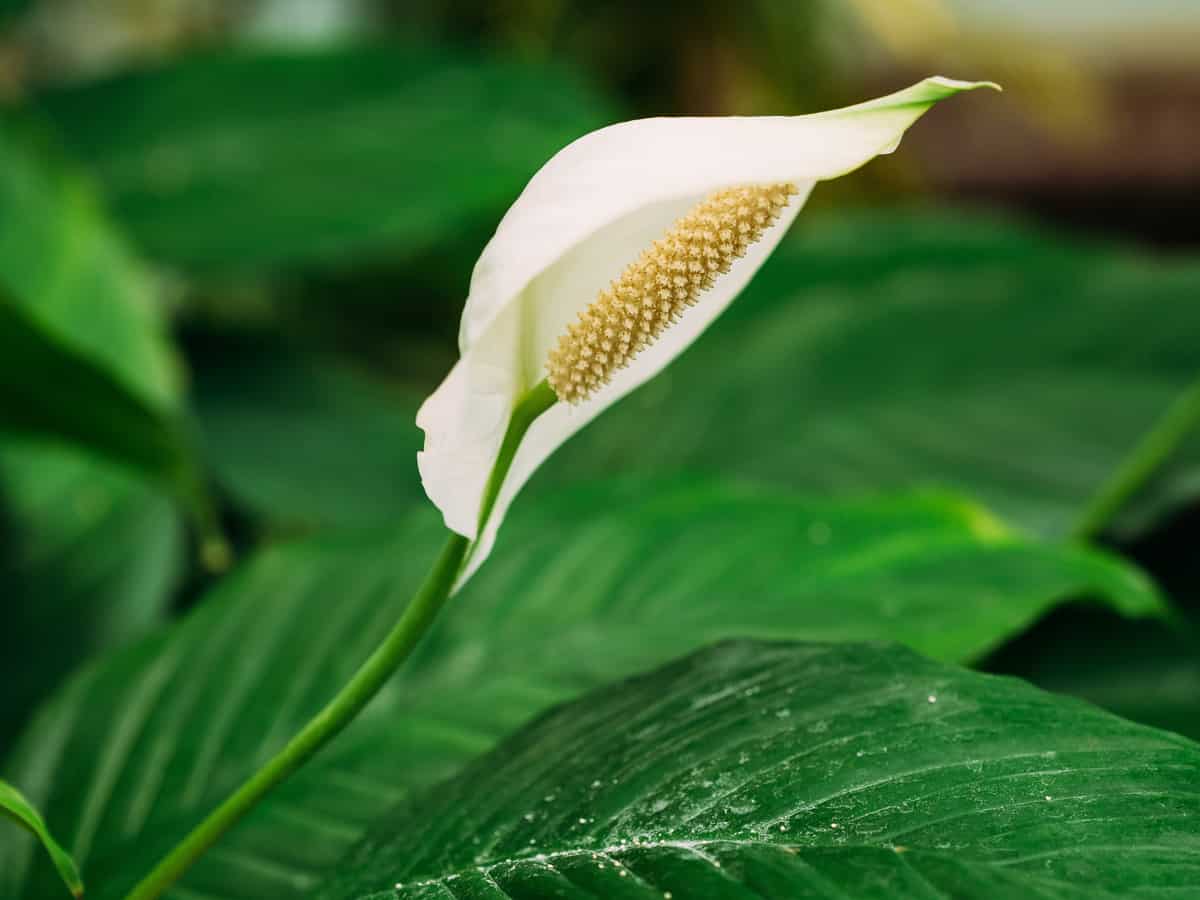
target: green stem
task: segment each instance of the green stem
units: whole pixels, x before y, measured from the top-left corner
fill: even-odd
[[[344,728],[373,697],[409,654],[448,597],[468,545],[467,538],[452,533],[424,583],[388,635],[336,696],[280,751],[187,835],[127,896],[127,900],[151,900],[157,898],[230,828],[249,812],[264,795],[294,772],[327,742]]]
[[[198,858],[257,804],[269,791],[292,774],[355,718],[411,653],[450,596],[470,546],[468,539],[458,534],[451,534],[418,592],[383,641],[332,700],[270,760],[176,845],[128,895],[125,900],[154,900],[163,894]],[[552,392],[544,381],[531,390],[515,408],[482,499],[480,528],[486,521],[521,440],[533,421],[556,401]]]
[[[1189,432],[1200,425],[1200,382],[1196,382],[1177,398],[1095,495],[1073,531],[1073,536],[1078,539],[1093,538],[1103,531],[1115,516],[1169,458]]]
[[[532,422],[550,408],[558,399],[546,380],[542,380],[525,394],[514,409],[495,464],[485,487],[478,524],[478,531],[482,532],[521,441]]]

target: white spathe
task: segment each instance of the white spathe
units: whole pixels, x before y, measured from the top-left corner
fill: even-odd
[[[491,550],[499,525],[518,490],[557,447],[610,405],[658,373],[698,337],[743,288],[784,235],[816,182],[849,173],[877,155],[894,151],[904,131],[937,101],[961,92],[993,84],[957,81],[933,77],[895,94],[836,111],[793,117],[653,118],[620,123],[583,136],[555,155],[532,179],[500,223],[474,269],[459,336],[461,359],[418,412],[417,425],[425,431],[425,448],[417,457],[423,485],[451,530],[476,540],[459,585],[475,571]],[[640,253],[705,196],[725,186],[792,182],[800,189],[774,226],[673,326],[594,395],[574,407],[558,402],[534,422],[522,441],[481,534],[476,533],[483,493],[513,408],[523,394],[544,378],[547,355],[567,326]]]

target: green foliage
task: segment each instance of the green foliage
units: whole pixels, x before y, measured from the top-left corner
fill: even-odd
[[[157,492],[117,468],[82,453],[42,445],[0,444],[0,594],[5,600],[0,640],[0,747],[8,745],[35,702],[51,691],[58,681],[90,654],[123,643],[163,619],[183,562],[181,525],[169,502]]]
[[[6,601],[0,639],[0,738],[6,744],[30,712],[31,705],[52,690],[57,681],[90,653],[128,640],[165,613],[181,562],[179,518],[159,493],[171,490],[198,514],[207,514],[207,502],[180,420],[176,366],[151,283],[101,213],[85,181],[12,119],[0,136],[0,411],[0,511],[4,544],[0,552],[0,589]],[[138,475],[159,482],[158,493],[136,479]]]
[[[398,511],[423,498],[413,462],[422,440],[412,418],[419,401],[409,389],[389,389],[329,359],[315,358],[257,340],[226,345],[220,363],[197,371],[193,398],[208,462],[218,479],[240,504],[272,523],[317,526],[385,526],[395,521]]]
[[[1017,898],[1174,897],[1194,886],[1200,845],[1200,806],[1193,788],[1200,771],[1200,746],[1176,736],[1131,724],[1080,703],[1040,692],[1016,680],[988,677],[933,663],[895,646],[741,643],[722,645],[556,710],[521,732],[448,783],[413,800],[379,824],[316,896],[336,900],[391,897],[419,900],[450,896],[502,898],[617,897],[635,900],[682,898],[964,897],[976,900]]]
[[[946,659],[968,660],[1065,597],[1097,593],[1128,613],[1155,611],[1158,599],[1137,571],[1094,551],[1048,545],[1006,533],[976,508],[957,500],[919,496],[856,502],[808,501],[754,488],[698,483],[619,482],[578,489],[553,500],[525,503],[507,525],[502,547],[460,597],[395,691],[386,693],[329,753],[301,771],[185,878],[187,888],[218,898],[282,896],[313,881],[375,816],[409,790],[442,778],[547,705],[724,637],[904,639]],[[315,540],[278,546],[230,575],[182,624],[92,667],[61,693],[16,746],[5,770],[65,828],[100,897],[115,896],[312,715],[394,623],[437,547],[440,532],[432,515],[420,515],[377,540]],[[52,878],[24,845],[0,842],[0,898],[37,898]]]
[[[438,527],[424,515],[410,525],[375,540],[317,540],[271,549],[227,577],[184,622],[88,669],[68,685],[15,746],[4,771],[59,822],[93,885],[94,897],[118,896],[206,811],[284,741],[343,682],[399,614],[438,542]],[[314,866],[330,862],[359,831],[348,827],[360,799],[350,776],[345,790],[319,791],[307,805],[289,799],[296,782],[285,786],[278,807],[263,811],[235,833],[249,840],[249,849],[208,856],[186,881],[195,889],[255,898],[279,896]],[[44,896],[47,874],[25,844],[0,837],[0,898]],[[267,859],[281,853],[283,861],[259,866],[244,860]],[[369,802],[396,795],[384,785]],[[304,841],[288,840],[299,827]],[[259,843],[264,829],[271,843]]]
[[[47,438],[86,448],[145,474],[176,494],[205,523],[211,515],[205,490],[180,422],[172,413],[156,411],[135,393],[126,389],[112,374],[63,343],[56,342],[12,304],[0,297],[0,396],[0,409],[4,410],[3,431],[25,437]],[[37,399],[31,397],[31,385],[37,385]]]
[[[0,0],[0,28],[9,25],[11,20],[15,19],[26,11],[31,4],[33,0]]]
[[[83,893],[83,884],[77,868],[70,855],[53,838],[39,813],[17,789],[0,779],[0,819],[7,817],[24,827],[39,840],[69,891],[77,897],[81,897]]]
[[[1200,266],[1193,262],[1160,262],[1117,247],[1069,243],[1031,229],[985,219],[923,212],[800,219],[797,238],[784,244],[719,324],[669,369],[605,415],[551,461],[539,484],[577,480],[580,472],[623,472],[686,468],[768,480],[820,493],[845,494],[923,484],[948,485],[968,492],[1004,517],[1041,533],[1065,535],[1078,523],[1093,494],[1148,429],[1197,375],[1195,347],[1200,346]],[[1197,494],[1199,454],[1174,458],[1146,500],[1176,504]],[[1143,525],[1164,509],[1135,506],[1129,513]]]
[[[169,346],[145,276],[103,220],[84,184],[68,171],[40,160],[34,144],[5,134],[0,137],[0,207],[6,211],[0,229],[0,432],[50,439],[81,447],[139,471],[173,492],[205,525],[211,525],[209,502],[177,406],[176,375]]]
[[[176,368],[151,285],[101,211],[85,180],[49,153],[43,142],[36,141],[12,119],[6,119],[0,134],[0,266],[0,294],[51,342],[62,345],[66,353],[86,359],[143,402],[159,411],[171,407],[178,391]]]
[[[1030,630],[981,663],[986,670],[1017,675],[1053,692],[1080,697],[1130,719],[1163,728],[1200,740],[1200,638],[1187,623],[1141,620],[1135,622],[1093,605],[1086,609],[1070,606],[1056,610]]]
[[[117,214],[148,253],[159,259],[204,272],[241,272],[299,264],[342,263],[365,256],[424,253],[478,221],[494,219],[544,160],[570,140],[613,119],[612,105],[558,66],[482,58],[413,43],[317,51],[230,51],[191,57],[161,68],[128,74],[39,97],[40,104],[72,151],[89,164],[104,185]]]
[[[1173,514],[1200,498],[1200,310],[1200,265],[971,213],[911,209],[834,216],[807,212],[745,294],[692,350],[557,453],[517,502],[492,556],[365,714],[222,837],[166,896],[175,900],[663,898],[1181,898],[1200,880],[1199,746],[1200,643],[1187,622],[1195,528]],[[213,809],[316,715],[397,623],[445,535],[414,471],[416,405],[446,365],[471,259],[538,165],[572,139],[651,99],[765,104],[848,89],[811,60],[830,57],[834,9],[696,9],[684,34],[661,9],[577,17],[559,3],[506,11],[506,35],[488,3],[458,13],[464,44],[444,47],[378,20],[392,41],[271,47],[216,39],[248,19],[96,8],[85,15],[4,0],[0,56],[0,691],[0,810],[28,830],[0,825],[0,900],[45,900],[80,888],[77,860],[96,900],[118,900]],[[180,500],[211,534],[219,518],[245,560],[224,575],[186,546]],[[540,21],[592,62],[588,73],[555,62],[536,38]],[[85,73],[150,49],[157,62],[95,78]],[[1155,440],[1169,409],[1176,424],[1158,454],[1130,454]],[[427,7],[429,34],[440,30],[452,4]],[[1053,694],[956,665],[1025,677]],[[762,44],[762,60],[736,58],[745,42]],[[626,88],[618,99],[596,91],[597,78]],[[767,77],[802,67],[801,87]]]

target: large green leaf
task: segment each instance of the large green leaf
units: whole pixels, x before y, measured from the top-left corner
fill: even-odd
[[[497,216],[544,160],[570,140],[612,118],[608,105],[570,73],[553,66],[474,57],[411,44],[316,51],[271,52],[231,51],[206,55],[41,97],[42,103],[69,147],[97,171],[119,215],[152,256],[201,270],[238,270],[424,251],[478,220]]]
[[[556,710],[495,749],[452,781],[407,804],[374,829],[316,897],[413,900],[456,897],[522,900],[605,897],[626,900],[761,898],[965,898],[1178,898],[1200,884],[1200,746],[1020,683],[930,662],[902,648],[872,645],[772,644],[746,642],[719,646]]]
[[[199,507],[197,480],[175,412],[178,389],[174,359],[147,278],[104,218],[86,184],[14,122],[6,121],[0,136],[0,433],[0,510],[4,517],[0,567],[0,745],[13,736],[34,702],[53,689],[58,679],[90,652],[127,640],[157,618],[167,605],[179,557],[179,525],[175,513],[143,484],[92,453],[159,480]],[[13,432],[87,448],[90,453],[10,438]]]
[[[716,639],[731,636],[902,639],[944,658],[968,659],[982,652],[1064,596],[1101,595],[1131,615],[1156,609],[1156,594],[1135,570],[1091,550],[1042,544],[1008,533],[980,510],[960,501],[921,495],[853,502],[804,501],[773,490],[696,483],[654,484],[631,481],[603,484],[519,506],[495,555],[458,598],[402,678],[344,735],[190,872],[178,897],[260,898],[294,895],[358,835],[365,823],[408,790],[437,780],[547,705]],[[6,773],[56,820],[74,825],[64,836],[101,897],[115,896],[316,710],[393,623],[437,548],[440,534],[432,512],[377,540],[312,541],[274,547],[230,577],[178,627],[89,669],[47,706],[8,759]],[[25,844],[0,844],[0,898],[37,897],[51,878]]]
[[[343,683],[399,614],[437,547],[439,531],[432,516],[426,516],[375,540],[317,540],[274,546],[224,578],[181,623],[82,671],[44,708],[2,763],[2,773],[37,803],[50,821],[63,824],[59,836],[84,869],[93,898],[118,898],[169,846],[273,751]],[[278,897],[311,879],[311,869],[356,837],[354,770],[349,771],[345,789],[320,792],[333,806],[291,803],[287,784],[271,803],[210,854],[186,881],[192,889],[245,898]],[[0,898],[44,898],[52,875],[21,835],[0,834]],[[295,827],[304,831],[308,846],[290,845],[283,838]]]
[[[388,389],[336,363],[256,341],[251,345],[224,340],[215,352],[220,363],[197,367],[193,398],[208,457],[217,477],[242,505],[270,522],[301,525],[381,526],[395,522],[398,512],[423,496],[414,460],[422,441],[412,418],[418,402],[409,392]]]
[[[157,480],[205,519],[210,514],[201,480],[177,407],[178,385],[174,359],[146,277],[105,221],[85,184],[29,138],[21,139],[11,127],[0,134],[0,330],[0,432],[52,439],[88,449]]]
[[[1200,263],[1160,261],[1122,248],[1070,242],[1046,233],[980,217],[912,212],[798,220],[796,239],[786,242],[714,329],[665,372],[611,410],[555,455],[536,483],[574,482],[581,473],[687,469],[737,474],[836,495],[930,483],[961,487],[1007,518],[1047,534],[1066,534],[1076,526],[1092,495],[1183,389],[1200,375]],[[1199,442],[1145,498],[1157,506],[1135,510],[1139,521],[1200,489]]]
[[[0,820],[6,816],[25,828],[40,841],[68,889],[77,897],[81,897],[83,893],[83,884],[73,860],[54,839],[41,816],[20,792],[0,779]]]
[[[173,413],[157,410],[122,384],[110,371],[64,344],[56,341],[0,294],[0,421],[0,434],[50,439],[95,452],[146,476],[172,492],[208,523],[210,515],[204,487],[181,422]],[[31,398],[31,385],[36,385],[37,399]]]
[[[148,280],[103,216],[88,185],[34,140],[20,137],[14,123],[5,121],[0,133],[0,293],[48,339],[110,373],[116,382],[147,404],[159,410],[172,407],[178,386],[176,366]],[[31,374],[27,384],[40,384]],[[6,357],[0,355],[0,363],[11,365]]]
[[[91,653],[123,643],[162,619],[181,568],[183,536],[179,520],[165,497],[117,468],[82,453],[51,447],[9,443],[0,445],[0,595],[4,598],[0,630],[0,747],[8,746],[35,703],[55,688],[59,680]]]

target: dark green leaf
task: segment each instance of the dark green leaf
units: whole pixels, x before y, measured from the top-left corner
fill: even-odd
[[[387,389],[330,361],[291,353],[274,346],[225,344],[219,365],[201,366],[197,371],[194,400],[210,464],[226,488],[249,509],[273,522],[344,526],[382,526],[394,522],[401,511],[423,496],[414,461],[422,442],[413,420],[419,400],[408,392]]]
[[[583,473],[679,469],[728,473],[839,495],[931,483],[962,488],[1006,517],[1041,532],[1058,536],[1072,531],[1095,491],[1198,373],[1200,263],[1160,261],[1117,247],[1076,244],[1048,234],[978,217],[909,213],[798,220],[796,239],[784,244],[722,320],[672,367],[602,417],[550,461],[538,484],[573,482]],[[1130,515],[1141,523],[1200,489],[1200,454],[1176,458],[1167,476]]]
[[[271,753],[341,685],[399,614],[437,547],[439,530],[431,515],[378,540],[326,540],[277,545],[229,575],[179,624],[82,671],[46,706],[4,760],[2,773],[40,805],[51,821],[64,823],[61,835],[86,873],[95,898],[119,898],[191,825]],[[283,896],[311,878],[312,867],[328,861],[358,834],[354,814],[358,796],[352,770],[339,791],[322,790],[309,802],[294,802],[292,791],[304,788],[304,781],[290,783],[263,809],[202,861],[185,882],[194,890],[258,900]],[[22,836],[0,834],[0,899],[43,900],[54,878]],[[295,827],[304,832],[304,845],[275,840]],[[259,844],[265,830],[271,844]]]
[[[414,44],[303,52],[227,52],[188,59],[157,70],[140,72],[42,97],[42,104],[71,148],[97,171],[120,217],[152,256],[195,269],[229,271],[424,251],[480,219],[495,219],[542,162],[568,141],[612,118],[609,106],[571,74],[553,66],[474,58]]]
[[[34,141],[19,139],[17,123],[5,121],[0,137],[0,291],[3,296],[53,343],[109,372],[115,382],[157,410],[172,407],[179,389],[176,365],[147,279],[99,210],[87,185]],[[30,374],[28,389],[41,384]]]
[[[124,643],[161,620],[181,568],[183,535],[179,520],[166,497],[111,465],[77,452],[42,446],[24,446],[12,442],[0,445],[0,595],[4,598],[0,629],[0,747],[8,746],[35,702],[53,690],[63,676],[91,653]]]
[[[930,662],[902,648],[861,645],[735,643],[717,647],[558,709],[506,742],[450,782],[400,808],[356,848],[317,897],[425,900],[454,897],[524,900],[606,897],[627,900],[762,898],[850,898],[1004,900],[1015,898],[1178,898],[1200,884],[1200,746],[1024,684]]]
[[[32,0],[0,0],[0,28],[4,28],[8,26],[16,19],[25,13],[32,4]]]
[[[207,499],[177,411],[178,385],[174,359],[145,277],[103,219],[85,185],[31,140],[18,140],[13,126],[0,135],[0,289],[0,432],[56,440],[88,449],[159,481],[202,517],[208,517]]]
[[[125,641],[156,619],[166,606],[179,559],[180,524],[166,502],[128,474],[83,451],[12,439],[12,432],[78,445],[162,481],[182,495],[194,491],[189,459],[177,433],[175,362],[147,280],[99,211],[85,183],[8,120],[0,136],[0,433],[0,501],[4,520],[0,567],[0,745],[7,745],[35,701],[54,688],[58,679],[90,652]]]
[[[25,828],[40,841],[69,891],[77,897],[82,897],[84,888],[76,866],[68,853],[59,846],[50,833],[39,813],[20,792],[4,781],[0,779],[0,820],[6,816]]]
[[[175,493],[206,525],[211,520],[204,487],[179,421],[173,413],[156,410],[104,368],[72,348],[57,341],[0,294],[0,408],[3,412],[0,432],[35,438],[50,438],[87,449],[145,474]],[[36,398],[31,396],[35,384]]]
[[[436,780],[548,705],[724,636],[901,639],[950,660],[974,657],[1065,596],[1099,594],[1129,613],[1154,611],[1158,597],[1137,571],[1094,551],[1042,544],[1008,533],[980,510],[958,500],[918,496],[841,503],[804,501],[773,490],[691,483],[618,482],[519,505],[493,558],[460,595],[394,690],[386,691],[361,720],[206,857],[185,879],[186,889],[221,898],[291,897],[358,835],[365,823],[408,790]],[[325,702],[393,623],[435,553],[441,531],[430,513],[376,543],[315,541],[273,548],[229,578],[179,627],[90,669],[47,707],[8,760],[8,774],[59,821],[75,823],[70,843],[103,897],[115,896]],[[0,845],[0,898],[36,898],[50,875],[34,866],[29,847]]]

